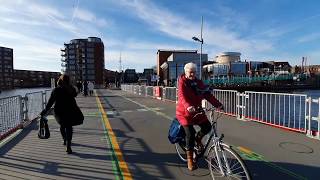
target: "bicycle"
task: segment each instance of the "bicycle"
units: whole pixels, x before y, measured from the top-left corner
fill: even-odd
[[[241,158],[236,151],[233,150],[231,146],[223,142],[224,134],[219,137],[217,133],[217,120],[221,117],[221,113],[215,120],[214,117],[214,108],[204,109],[198,106],[198,112],[193,116],[195,117],[205,112],[209,112],[210,122],[211,120],[212,129],[206,141],[202,150],[195,144],[194,151],[194,159],[197,161],[199,158],[204,157],[208,164],[208,169],[209,167],[212,179],[226,178],[231,179],[237,179],[250,180],[251,176],[244,162]],[[185,145],[185,139],[184,141],[175,144],[175,148],[177,153],[181,160],[185,162],[187,161]]]

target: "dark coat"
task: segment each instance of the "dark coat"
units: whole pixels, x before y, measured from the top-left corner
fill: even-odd
[[[44,111],[45,112],[47,112],[52,106],[54,103],[54,115],[57,121],[61,126],[66,126],[64,127],[70,126],[79,125],[83,123],[83,115],[80,109],[77,105],[75,98],[77,95],[76,89],[74,87],[70,86],[59,86],[55,88],[54,88]]]
[[[205,89],[205,85],[202,81],[198,79],[192,80],[187,79],[184,74],[180,76],[178,84],[178,102],[176,108],[176,116],[181,125],[185,126],[187,125],[191,125],[200,124],[208,120],[206,115],[199,116],[198,115],[196,119],[193,118],[194,114],[189,113],[186,109],[191,106],[197,107],[201,107],[201,103],[203,99],[205,99],[209,101],[212,105],[216,107],[220,107],[222,104],[210,93],[197,93],[196,89]]]

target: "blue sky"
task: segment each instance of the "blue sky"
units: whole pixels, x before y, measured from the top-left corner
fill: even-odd
[[[209,58],[213,58],[217,53],[225,51],[238,51],[242,53],[241,60],[264,61],[271,60],[288,61],[293,65],[300,64],[302,55],[308,58],[308,64],[320,64],[320,7],[320,2],[316,1],[286,0],[205,0],[196,0],[192,1],[180,0],[72,0],[66,1],[58,0],[0,0],[0,46],[14,48],[14,69],[61,71],[60,48],[63,48],[63,43],[75,38],[85,38],[91,36],[101,37],[105,46],[105,60],[106,68],[115,70],[119,69],[119,56],[121,51],[123,68],[134,68],[141,72],[145,68],[149,68],[156,64],[156,55],[157,49],[199,49],[199,43],[194,42],[191,37],[200,35],[201,16],[204,16],[204,28],[203,35],[204,41],[203,52],[208,54]]]

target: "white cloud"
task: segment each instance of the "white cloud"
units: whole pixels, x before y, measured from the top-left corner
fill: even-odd
[[[50,5],[42,4],[42,1],[33,1],[18,0],[16,1],[1,1],[0,12],[1,19],[0,22],[0,45],[14,49],[14,67],[21,69],[34,69],[43,70],[60,71],[61,67],[60,57],[60,50],[63,46],[63,42],[69,41],[70,39],[77,38],[85,38],[89,36],[101,36],[102,34],[98,27],[107,25],[109,22],[106,20],[101,18],[97,18],[92,12],[85,9],[78,9],[77,18],[79,20],[74,23],[71,22],[71,17],[72,7],[57,7]]]
[[[101,27],[113,24],[110,22],[112,21],[107,21],[106,19],[102,18],[97,18],[95,14],[92,12],[85,9],[79,8],[78,6],[78,8],[74,10],[74,13],[72,22],[74,22],[74,19],[79,19],[79,20],[87,22],[92,23],[100,27]]]
[[[191,37],[195,36],[200,34],[200,22],[193,22],[181,16],[176,15],[167,9],[158,7],[150,1],[126,0],[120,0],[121,4],[126,7],[130,9],[136,16],[148,23],[153,27],[162,32],[174,37],[185,40],[191,41]],[[241,39],[238,33],[232,31],[224,27],[214,26],[204,23],[204,39],[207,45],[214,46],[210,48],[218,47],[232,50],[250,52],[264,51],[272,49],[274,47],[270,41],[255,39]],[[258,48],[262,46],[265,48]]]
[[[297,39],[299,40],[296,40],[300,43],[311,42],[309,41],[319,40],[320,38],[320,33],[318,32],[314,33],[308,34]]]
[[[33,37],[26,36],[20,33],[7,31],[0,28],[0,37],[3,41],[7,43],[3,44],[0,44],[0,46],[4,46],[8,47],[13,48],[14,54],[14,68],[21,69],[32,69],[34,70],[39,68],[39,66],[45,68],[45,70],[60,71],[60,58],[61,60],[60,51],[61,45]]]
[[[84,9],[78,8],[75,13],[74,17],[84,21],[92,22],[92,21],[96,20],[96,16],[92,13],[91,12]]]
[[[137,72],[143,72],[144,67],[145,68],[150,68],[154,65],[156,64],[156,52],[147,50],[143,52],[138,52],[134,50],[127,50],[121,52],[122,66],[123,70],[131,68],[132,69],[136,69]],[[105,53],[105,64],[107,69],[115,70],[119,71],[119,66],[120,52],[116,50],[107,51]]]

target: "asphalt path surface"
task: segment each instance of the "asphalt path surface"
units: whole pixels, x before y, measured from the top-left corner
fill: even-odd
[[[150,97],[139,96],[118,90],[99,90],[98,94],[103,104],[113,130],[116,136],[125,160],[134,179],[211,179],[209,170],[205,161],[200,160],[198,169],[192,172],[187,170],[186,163],[181,161],[176,154],[174,146],[170,144],[167,138],[167,134],[170,123],[175,115],[175,103],[158,100]],[[275,128],[254,122],[246,122],[237,120],[233,117],[223,115],[218,122],[218,132],[225,134],[224,141],[231,145],[241,154],[251,173],[253,179],[318,179],[320,174],[319,168],[320,164],[319,141],[308,138],[304,135]]]

